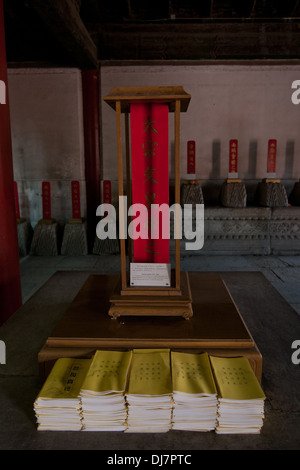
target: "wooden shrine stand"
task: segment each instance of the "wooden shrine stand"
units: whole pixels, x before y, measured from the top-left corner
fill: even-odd
[[[108,313],[114,318],[121,316],[143,316],[147,315],[154,316],[181,316],[188,320],[193,314],[191,292],[188,273],[180,273],[180,238],[175,236],[175,266],[171,278],[172,282],[170,287],[130,287],[126,267],[125,232],[124,213],[122,209],[119,214],[120,220],[120,236],[121,270],[120,282],[111,296],[111,306]],[[158,103],[167,104],[170,112],[174,112],[174,138],[175,204],[180,207],[180,112],[186,112],[191,98],[180,85],[171,87],[142,87],[112,88],[109,94],[104,99],[116,112],[118,167],[118,186],[119,198],[124,195],[124,185],[122,145],[122,132],[121,113],[125,114],[126,179],[126,184],[128,208],[131,204],[131,185],[129,131],[129,124],[130,104],[138,102],[147,103]],[[175,234],[179,232],[179,224],[181,224],[179,213],[175,211]],[[132,248],[131,241],[129,241],[128,252],[130,262],[132,262]]]
[[[230,357],[235,356],[243,356],[247,357],[258,379],[261,380],[262,358],[229,292],[220,275],[207,273],[192,273],[180,272],[180,237],[175,237],[175,267],[171,274],[171,287],[130,287],[126,265],[125,236],[124,212],[120,210],[119,214],[121,265],[121,275],[90,275],[83,286],[46,342],[38,357],[42,379],[47,376],[55,360],[60,357],[91,357],[97,349],[165,348],[188,352],[199,352],[206,351],[210,354]],[[118,162],[118,184],[119,196],[123,196],[123,169],[121,112],[125,114],[126,154],[126,184],[128,204],[131,204],[130,190],[129,125],[129,104],[136,101],[165,103],[169,104],[169,111],[174,113],[175,163],[175,203],[180,205],[180,112],[186,111],[190,100],[190,95],[186,94],[182,87],[139,87],[137,88],[113,88],[108,96],[103,99],[116,110]],[[175,213],[175,234],[177,233],[179,220]],[[129,260],[131,257],[131,244],[128,248]]]

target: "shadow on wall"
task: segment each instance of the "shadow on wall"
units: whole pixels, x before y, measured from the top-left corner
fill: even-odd
[[[286,144],[285,166],[284,174],[282,179],[292,179],[293,175],[294,165],[295,142],[292,140],[288,140]]]
[[[257,141],[250,141],[249,146],[249,153],[248,168],[248,172],[249,178],[255,178],[257,169],[257,150],[258,146]]]

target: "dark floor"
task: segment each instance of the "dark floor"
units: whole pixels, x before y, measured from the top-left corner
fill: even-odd
[[[26,257],[21,262],[21,269],[24,306],[0,328],[0,339],[6,343],[6,364],[0,364],[0,449],[5,450],[91,449],[111,452],[112,456],[119,451],[139,452],[143,450],[173,453],[204,450],[255,450],[300,449],[300,365],[292,363],[292,342],[300,338],[300,257],[282,256],[278,257],[244,256],[199,256],[182,258],[182,269],[192,271],[217,272],[221,273],[263,357],[263,369],[262,386],[267,397],[265,422],[260,435],[218,435],[214,432],[204,433],[172,431],[165,434],[138,434],[83,432],[37,432],[33,410],[33,402],[40,389],[37,355],[51,331],[90,273],[119,271],[119,256],[86,256],[75,258],[58,256],[50,258],[40,257]],[[54,274],[63,271],[63,276]]]

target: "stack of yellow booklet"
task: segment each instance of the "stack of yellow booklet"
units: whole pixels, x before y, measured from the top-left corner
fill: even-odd
[[[126,398],[128,405],[128,416],[127,421],[128,427],[126,432],[166,432],[170,430],[171,426],[172,402],[172,386],[170,366],[170,351],[166,349],[161,350],[157,349],[154,350],[142,349],[140,350],[134,350],[133,352],[129,382]]]
[[[120,351],[104,350],[96,351],[92,359],[82,359],[62,358],[57,360],[34,403],[34,409],[39,430],[125,431],[134,433],[147,432],[166,432],[170,430],[205,431],[214,430],[218,433],[259,433],[263,425],[265,396],[247,358],[243,357],[231,358],[210,356],[206,353],[195,354],[171,351],[167,349],[138,349],[131,351]]]
[[[210,356],[211,363],[218,391],[218,423],[216,429],[216,433],[260,433],[263,424],[264,414],[264,404],[265,396],[257,379],[253,372],[248,360],[244,357],[234,358],[224,358]]]
[[[174,403],[172,423],[172,429],[178,430],[197,431],[210,431],[215,429],[216,423],[218,401],[216,388],[212,373],[208,355],[207,353],[197,354],[193,354],[177,352],[171,352],[171,364],[173,388],[173,397]]]
[[[97,351],[94,356],[80,393],[82,407],[83,423],[83,430],[90,431],[124,431],[126,427],[127,410],[125,400],[125,391],[127,379],[132,353],[131,351]]]
[[[34,409],[38,426],[38,430],[81,430],[82,426],[81,404],[79,395],[82,384],[90,365],[90,359],[80,359],[62,358],[57,360],[34,403]]]

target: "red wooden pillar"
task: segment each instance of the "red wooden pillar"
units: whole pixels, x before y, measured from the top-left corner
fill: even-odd
[[[99,72],[96,70],[87,70],[82,72],[83,113],[84,123],[85,161],[86,194],[87,212],[87,225],[89,248],[91,252],[96,234],[96,223],[97,225],[96,210],[101,200],[100,179],[100,147],[99,140],[100,136],[99,127]]]
[[[20,276],[19,255],[15,204],[14,193],[14,185],[11,136],[10,119],[7,85],[7,70],[4,23],[3,0],[0,0],[0,324],[3,324],[22,304],[22,297]]]

